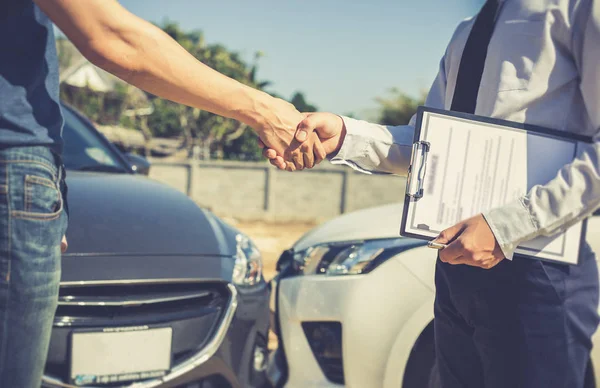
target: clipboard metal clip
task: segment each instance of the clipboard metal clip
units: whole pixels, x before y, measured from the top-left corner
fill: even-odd
[[[406,190],[406,195],[412,198],[417,199],[423,197],[423,184],[425,177],[427,161],[427,157],[430,149],[430,143],[426,141],[417,141],[413,146],[410,165],[408,170]]]

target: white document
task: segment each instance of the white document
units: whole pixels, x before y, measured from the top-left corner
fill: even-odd
[[[575,158],[579,142],[574,139],[561,137],[498,124],[494,120],[480,121],[461,116],[448,115],[440,111],[423,110],[419,135],[419,140],[429,143],[426,167],[422,176],[422,198],[406,198],[402,235],[431,239],[436,237],[442,230],[470,217],[492,208],[500,206],[527,193],[533,186],[545,184],[555,177],[558,171]],[[520,245],[515,253],[537,258],[577,265],[584,224],[578,223],[563,233],[550,237],[540,237]],[[416,177],[414,172],[410,179],[413,185]],[[415,157],[414,163],[419,163],[419,158]]]

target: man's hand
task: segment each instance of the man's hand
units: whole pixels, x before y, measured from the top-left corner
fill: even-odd
[[[289,171],[301,170],[305,168],[311,168],[316,164],[320,163],[326,156],[320,141],[316,134],[310,135],[306,142],[301,143],[294,139],[299,124],[306,117],[295,109],[293,105],[283,100],[274,98],[260,111],[265,112],[261,115],[262,119],[257,124],[253,125],[261,140],[259,144],[264,148],[266,144],[276,155],[282,155],[287,152],[287,163],[281,158],[278,165],[281,169],[285,169]]]
[[[65,234],[62,238],[61,243],[61,253],[65,253],[67,251],[68,247],[68,243]]]
[[[444,244],[448,244],[447,247],[438,252],[441,261],[454,265],[463,264],[489,269],[497,265],[504,257],[504,256],[490,228],[481,214],[459,223],[441,232],[440,235],[433,241]]]
[[[263,155],[270,160],[270,163],[281,169],[289,169],[289,162],[293,162],[295,169],[312,168],[305,164],[299,167],[300,161],[297,155],[299,150],[305,153],[312,147],[315,153],[318,157],[315,156],[315,160],[322,160],[328,155],[336,152],[340,149],[346,134],[346,129],[343,121],[340,116],[330,113],[311,113],[305,114],[305,118],[298,126],[295,136],[295,140],[283,155],[272,148],[265,149]],[[321,146],[315,146],[315,133],[320,140]],[[288,162],[288,168],[286,168],[286,162]]]

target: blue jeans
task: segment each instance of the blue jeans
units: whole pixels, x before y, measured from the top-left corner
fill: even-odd
[[[586,243],[581,249],[579,266],[571,266],[551,263],[515,256],[513,261],[504,260],[490,271],[462,265],[452,266],[438,260],[436,270],[435,335],[437,363],[443,388],[583,388],[592,344],[591,338],[598,325],[599,280],[595,256]]]
[[[63,170],[48,147],[28,147],[0,148],[0,387],[39,388],[48,350],[53,319],[57,305],[60,276],[60,243],[67,226],[67,217],[63,209],[64,202],[61,188],[64,187]]]

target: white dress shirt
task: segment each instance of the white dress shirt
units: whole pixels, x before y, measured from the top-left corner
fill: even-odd
[[[556,177],[546,184],[533,187],[525,196],[483,214],[506,257],[511,259],[518,244],[541,235],[549,236],[560,232],[588,216],[600,206],[600,62],[600,0],[504,0],[490,42],[479,92],[475,114],[541,126],[595,137],[595,143],[580,153],[578,157],[558,171]],[[334,164],[344,164],[364,173],[386,173],[405,175],[409,164],[415,119],[405,126],[384,126],[343,117],[347,131],[345,140],[338,154],[330,160]],[[426,100],[426,106],[444,109],[450,109],[462,52],[475,19],[471,18],[459,24],[440,63],[440,69]],[[540,150],[540,157],[553,157]]]

